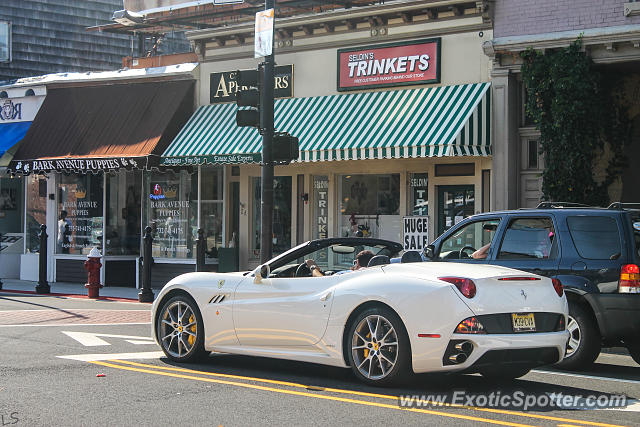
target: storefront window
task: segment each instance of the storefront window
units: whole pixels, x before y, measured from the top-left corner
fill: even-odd
[[[437,213],[438,223],[438,235],[439,235],[467,217],[474,214],[475,200],[475,191],[473,185],[462,185],[458,186],[437,186],[438,198],[438,209]]]
[[[399,214],[400,196],[400,174],[372,175],[343,175],[339,177],[338,189],[340,219],[339,226],[339,236],[344,237],[354,236],[383,238],[392,240],[400,241],[402,234],[402,220]]]
[[[177,258],[188,259],[195,258],[195,251],[197,223],[197,175],[183,171],[153,172],[145,176],[145,200],[144,209],[145,227],[148,225],[152,227],[154,237],[152,255],[159,258]]]
[[[201,228],[203,229],[206,240],[206,256],[210,258],[218,258],[218,248],[223,246],[223,181],[222,168],[203,168],[201,174]]]
[[[424,216],[428,216],[428,175],[425,173],[413,173],[409,175],[408,186],[409,215]]]
[[[56,232],[56,254],[87,254],[94,246],[102,250],[103,218],[103,174],[94,175],[90,174],[81,175],[77,174],[70,175],[60,174],[58,178],[58,214]]]
[[[26,232],[26,248],[27,252],[35,253],[39,252],[39,240],[38,236],[41,224],[46,224],[47,181],[45,177],[30,174],[27,178],[27,186],[26,193],[27,203],[26,222],[25,226]]]
[[[121,171],[113,175],[107,175],[106,220],[106,236],[105,251],[106,255],[139,255],[140,251],[141,215],[141,199],[142,173],[138,171]]]
[[[19,178],[0,178],[0,231],[4,236],[8,233],[22,233],[22,215],[24,204],[22,197],[22,192],[23,180]]]
[[[292,179],[290,176],[274,177],[274,198],[273,221],[272,229],[273,235],[273,254],[275,255],[290,249],[291,245]],[[261,179],[256,177],[252,179],[253,201],[252,219],[253,227],[253,236],[252,243],[253,257],[260,258],[261,229]]]

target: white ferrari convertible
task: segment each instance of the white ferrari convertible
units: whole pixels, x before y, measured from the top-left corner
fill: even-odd
[[[332,238],[307,242],[280,255],[250,272],[224,273],[188,273],[171,280],[160,292],[153,305],[153,335],[168,358],[178,362],[188,362],[213,352],[261,356],[348,367],[364,382],[380,385],[391,383],[412,372],[479,372],[485,376],[500,379],[518,378],[535,367],[555,363],[563,359],[569,335],[565,328],[568,308],[561,283],[556,280],[498,266],[423,262],[416,252],[406,252],[398,263],[389,261],[403,249],[399,243],[369,238]],[[375,255],[366,268],[350,271],[356,257],[361,250],[370,250]],[[313,259],[324,275],[316,278],[307,267],[306,259]]]

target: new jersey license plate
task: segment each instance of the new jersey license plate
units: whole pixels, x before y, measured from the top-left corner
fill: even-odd
[[[535,331],[536,329],[534,314],[530,313],[523,314],[513,313],[512,316],[512,320],[513,328],[514,332],[528,332]]]

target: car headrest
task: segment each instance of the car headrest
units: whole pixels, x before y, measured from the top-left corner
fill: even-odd
[[[373,266],[389,264],[390,262],[390,258],[386,255],[376,255],[370,259],[369,264],[368,262],[368,267],[372,267]]]
[[[407,251],[402,255],[401,259],[401,263],[403,263],[422,262],[423,260],[419,252],[415,251]]]

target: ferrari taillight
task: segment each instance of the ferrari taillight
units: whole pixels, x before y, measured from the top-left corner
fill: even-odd
[[[470,279],[466,278],[452,277],[440,277],[437,279],[448,282],[456,286],[457,289],[467,298],[473,298],[476,293],[476,286],[474,282]]]
[[[467,334],[485,334],[487,333],[484,327],[480,321],[475,317],[471,317],[464,320],[458,324],[454,332],[454,333]]]
[[[618,289],[619,293],[640,293],[640,269],[638,265],[634,264],[627,264],[622,266],[619,282],[619,287]]]

